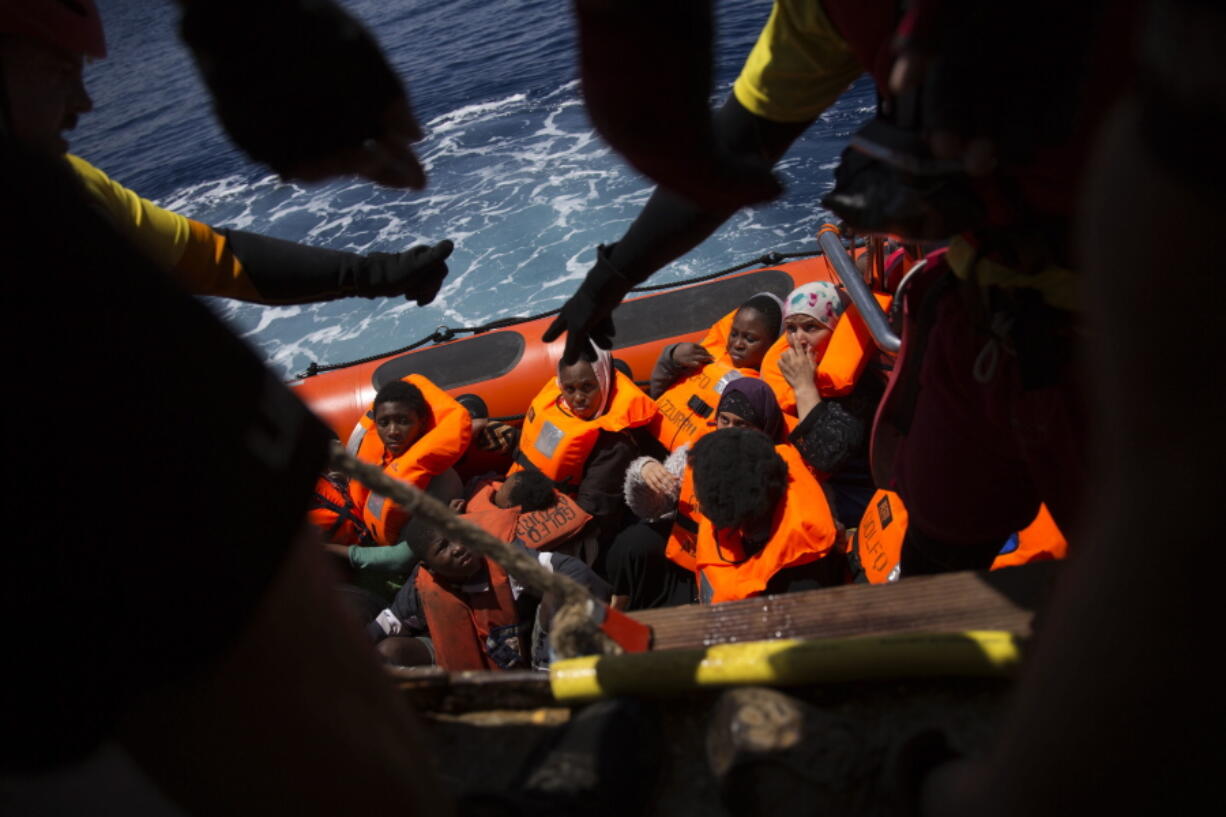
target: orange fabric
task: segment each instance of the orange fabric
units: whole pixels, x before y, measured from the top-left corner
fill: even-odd
[[[707,424],[715,422],[715,412],[724,389],[732,380],[747,376],[756,377],[759,373],[754,369],[732,367],[725,356],[724,361],[717,360],[686,376],[655,399],[660,411],[649,427],[654,435],[670,452],[685,443],[696,439]]]
[[[1018,543],[1016,548],[1010,551],[1001,553],[993,562],[992,569],[1014,566],[1040,561],[1066,558],[1068,547],[1067,541],[1056,525],[1044,504],[1035,519],[1029,526],[1018,534]]]
[[[878,584],[898,580],[897,572],[903,539],[906,531],[908,514],[899,496],[894,492],[878,490],[870,501],[852,540],[851,547],[858,552],[859,560],[869,582]]]
[[[895,492],[878,490],[870,502],[850,545],[858,554],[859,561],[870,583],[885,583],[897,580],[902,546],[908,523],[908,513],[900,497]],[[998,556],[990,566],[993,570],[1051,559],[1063,559],[1067,554],[1067,542],[1053,521],[1045,505],[1042,505],[1034,521],[1018,534],[1016,547]]]
[[[321,476],[317,480],[315,491],[308,514],[308,521],[320,530],[326,542],[344,545],[367,545],[372,544],[369,533],[362,522],[361,515],[348,492],[325,476]]]
[[[696,554],[698,533],[701,518],[693,486],[692,469],[687,465],[683,472],[676,510],[676,520],[673,525],[666,546],[665,555],[677,565],[693,572],[697,572]]]
[[[426,418],[426,430],[410,448],[398,457],[384,464],[385,448],[375,429],[372,407],[359,421],[361,437],[355,454],[361,461],[381,466],[388,475],[424,489],[434,477],[452,467],[467,450],[471,437],[471,417],[465,408],[423,376],[412,374],[402,379],[420,389],[430,410],[430,417]],[[356,504],[363,508],[363,520],[380,545],[392,545],[409,515],[399,506],[381,495],[372,493],[355,480],[351,482],[351,492]]]
[[[735,317],[740,308],[738,307],[713,324],[699,344],[704,347],[716,362],[720,362],[731,367],[731,360],[727,353],[727,344]]]
[[[565,406],[556,379],[551,378],[530,405],[522,429],[516,463],[509,470],[509,474],[523,469],[525,461],[538,469],[551,479],[564,491],[575,491],[582,479],[588,457],[602,431],[615,432],[646,425],[659,413],[656,404],[620,371],[615,371],[612,399],[605,413],[598,418],[587,420],[576,418]]]
[[[507,574],[495,561],[485,558],[488,588],[474,592],[468,592],[447,582],[436,580],[424,566],[417,570],[415,581],[428,631],[434,646],[436,664],[449,671],[474,670],[497,670],[501,668],[490,656],[485,646],[490,633],[500,628],[518,626],[519,619]],[[467,513],[462,516],[503,541],[513,540],[517,514],[512,510],[495,508],[475,513]]]
[[[784,495],[776,507],[770,538],[760,550],[751,556],[746,556],[739,531],[732,529],[716,529],[704,515],[700,520],[695,556],[700,596],[704,602],[717,603],[748,598],[763,592],[771,578],[782,569],[812,562],[828,554],[837,541],[837,530],[823,490],[806,466],[799,453],[789,445],[779,445],[774,448],[788,465],[788,477]]]
[[[517,508],[510,509],[516,514],[515,537],[534,550],[551,551],[565,543],[582,530],[592,517],[571,498],[555,490],[556,505],[540,511],[525,512]],[[467,503],[469,513],[492,510],[501,510],[493,503],[493,496],[502,481],[480,484]]]
[[[837,322],[828,344],[816,368],[815,377],[821,397],[826,398],[845,396],[850,393],[869,362],[876,348],[870,332],[854,306],[849,306]],[[774,391],[783,412],[796,414],[795,393],[779,368],[779,358],[789,346],[786,332],[768,350],[763,361],[761,377]],[[876,300],[887,311],[893,299],[889,295],[874,293]]]
[[[502,669],[485,650],[486,640],[495,629],[518,625],[518,617],[507,575],[494,561],[486,559],[489,581],[487,590],[471,593],[440,583],[426,569],[418,569],[415,580],[430,637],[434,647],[436,664],[449,671]]]
[[[261,297],[247,275],[240,261],[230,249],[225,237],[203,223],[188,218],[189,238],[183,249],[183,253],[175,267],[176,274],[191,291],[238,298],[245,300],[257,300]]]

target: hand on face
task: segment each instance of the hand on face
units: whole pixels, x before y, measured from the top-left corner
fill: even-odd
[[[825,347],[832,332],[813,317],[801,314],[794,314],[784,319],[784,327],[790,347],[808,356],[812,361],[816,362],[820,353],[824,351]]]
[[[794,391],[803,389],[813,385],[816,371],[816,364],[806,345],[794,336],[789,336],[790,345],[779,358],[779,368],[785,379]]]

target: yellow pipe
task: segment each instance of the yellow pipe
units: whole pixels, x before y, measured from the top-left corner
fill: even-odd
[[[579,701],[626,694],[664,696],[699,687],[759,684],[777,686],[865,679],[931,676],[1009,676],[1021,661],[1017,636],[1006,631],[970,631],[957,633],[909,634],[814,640],[785,639],[717,645],[702,649],[633,653],[611,656],[589,656],[555,662],[551,668],[551,688],[558,701]]]

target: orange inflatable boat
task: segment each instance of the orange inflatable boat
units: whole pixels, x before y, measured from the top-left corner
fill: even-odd
[[[475,395],[484,401],[490,416],[516,424],[533,397],[554,373],[564,348],[564,337],[546,345],[540,338],[553,318],[549,316],[503,326],[466,337],[380,358],[296,380],[290,384],[298,394],[345,442],[383,384],[414,374],[423,375],[453,396]],[[769,292],[783,298],[798,285],[816,280],[839,281],[826,257],[819,255],[733,274],[696,284],[681,283],[662,292],[626,300],[613,313],[616,329],[613,356],[628,366],[633,380],[646,381],[662,348],[670,343],[701,340],[709,328],[723,316],[756,293]]]

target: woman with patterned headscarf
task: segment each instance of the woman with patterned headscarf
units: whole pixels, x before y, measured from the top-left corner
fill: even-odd
[[[848,527],[856,526],[875,490],[868,463],[868,439],[875,410],[883,392],[884,380],[877,368],[867,366],[846,394],[824,397],[819,390],[818,366],[824,358],[835,329],[846,307],[846,295],[831,282],[812,282],[797,288],[785,299],[784,328],[789,346],[777,357],[777,368],[769,372],[765,366],[763,376],[780,395],[780,404],[786,411],[793,412],[801,420],[788,437],[810,467],[816,472],[832,497],[832,507],[838,520]]]

